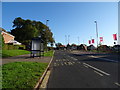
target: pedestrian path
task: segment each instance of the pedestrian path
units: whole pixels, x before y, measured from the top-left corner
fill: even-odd
[[[3,64],[9,63],[12,62],[16,62],[25,61],[32,62],[36,62],[49,63],[52,57],[36,57],[32,58],[31,59],[30,54],[25,54],[27,55],[22,55],[11,57],[6,58],[2,58],[2,61],[0,64],[1,65],[1,63]]]

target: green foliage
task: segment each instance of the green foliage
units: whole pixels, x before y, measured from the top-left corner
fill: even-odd
[[[6,50],[14,50],[19,49],[19,45],[11,45],[5,44],[3,48],[1,49]]]
[[[34,37],[38,37],[40,35],[44,42],[45,49],[47,45],[49,43],[54,43],[55,42],[53,38],[53,33],[51,31],[46,25],[39,21],[34,21],[28,20],[30,19],[25,20],[19,17],[18,18],[15,18],[14,22],[13,20],[13,27],[16,29],[11,30],[11,34],[13,34],[16,38],[15,39],[20,42],[26,45],[28,45],[29,44],[31,39]]]
[[[98,47],[99,52],[100,51],[104,51],[102,52],[106,51],[110,51],[110,47],[106,45],[102,45]]]
[[[2,50],[2,57],[8,57],[21,55],[28,54],[30,54],[30,52],[25,50]]]
[[[52,47],[47,47],[48,51],[51,50],[55,49]]]
[[[2,47],[4,47],[4,43],[5,45],[3,35],[0,34],[0,38],[2,41]]]
[[[45,51],[44,56],[53,56],[53,51],[52,50],[50,51],[46,52]]]
[[[19,49],[25,50],[26,48],[26,46],[24,45],[19,45]]]
[[[12,88],[16,90],[16,89],[25,88],[34,88],[34,87],[38,81],[39,77],[42,75],[48,64],[46,63],[29,62],[28,62],[13,62],[15,63],[4,64],[2,67],[2,75],[3,73],[2,83],[3,89],[6,88]]]
[[[59,43],[54,44],[57,46],[55,47],[59,47],[63,44]]]

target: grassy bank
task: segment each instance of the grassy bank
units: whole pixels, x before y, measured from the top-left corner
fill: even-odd
[[[4,64],[2,67],[2,72],[3,76],[2,80],[3,80],[2,84],[3,88],[17,88],[15,89],[20,88],[33,88],[36,84],[39,79],[40,75],[41,76],[48,64],[46,63],[29,62],[28,62],[13,62],[15,63]]]
[[[2,57],[8,57],[21,55],[28,54],[31,52],[24,50],[2,50]]]
[[[46,52],[45,51],[44,56],[53,56],[53,51],[52,50],[50,51]]]

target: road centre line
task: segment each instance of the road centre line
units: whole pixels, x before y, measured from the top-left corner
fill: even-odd
[[[119,61],[117,61],[105,58],[102,58],[91,55],[91,56],[88,57],[96,58],[108,61],[117,62]]]
[[[104,75],[94,70],[94,72],[101,76],[102,76]]]
[[[90,65],[86,63],[83,63],[83,64],[88,66],[89,67],[93,69],[106,75],[108,76],[111,75],[101,70]]]

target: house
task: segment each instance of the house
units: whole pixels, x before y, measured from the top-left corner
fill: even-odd
[[[111,51],[110,47],[106,45],[102,45],[98,47],[98,50],[103,51]]]
[[[111,48],[116,51],[120,51],[120,45],[115,45]]]
[[[59,49],[63,50],[67,50],[66,49],[65,45],[61,45],[60,44]]]
[[[78,50],[83,50],[87,51],[87,46],[84,44],[80,44],[82,45],[78,46]]]
[[[72,44],[71,47],[72,50],[77,50],[77,45],[76,44]]]
[[[67,50],[71,50],[71,45],[68,43],[66,48]]]
[[[0,31],[3,36],[4,40],[4,43],[7,44],[20,45],[22,44],[17,41],[13,39],[16,37],[12,35],[2,28],[0,28]]]
[[[93,45],[91,45],[86,48],[89,50],[95,50],[97,48]]]

